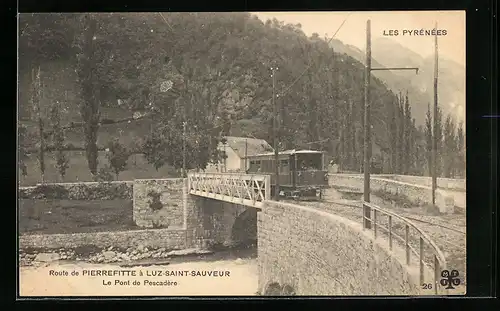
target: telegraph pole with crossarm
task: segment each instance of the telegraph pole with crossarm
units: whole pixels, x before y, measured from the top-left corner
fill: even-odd
[[[279,201],[279,193],[280,189],[279,180],[279,165],[278,130],[279,125],[278,118],[278,110],[276,106],[275,96],[275,77],[278,67],[271,67],[272,75],[272,86],[273,92],[272,96],[273,116],[273,137],[275,165],[275,187],[274,196],[276,201]]]
[[[370,95],[370,89],[371,71],[378,70],[415,70],[418,75],[418,67],[406,67],[372,68],[371,63],[372,59],[371,54],[371,20],[367,20],[366,29],[366,51],[364,87],[364,166],[364,202],[369,203],[370,201],[370,180],[371,158],[372,149],[371,138],[371,118]],[[371,228],[371,209],[364,206],[364,228]]]

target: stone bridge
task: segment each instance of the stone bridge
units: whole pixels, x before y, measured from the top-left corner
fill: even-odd
[[[221,245],[228,246],[257,240],[258,250],[259,292],[264,295],[425,295],[442,294],[436,290],[437,272],[445,268],[444,257],[436,247],[430,252],[433,260],[425,261],[424,244],[428,243],[432,249],[433,243],[423,232],[411,231],[417,227],[396,215],[388,214],[375,206],[368,206],[373,216],[371,229],[364,228],[363,225],[315,208],[270,200],[269,176],[259,175],[216,174],[189,174],[188,179],[135,180],[133,185],[134,219],[138,226],[150,228],[168,227],[170,233],[164,235],[170,245],[181,248],[214,246]],[[423,283],[435,284],[432,290],[422,288]],[[409,236],[416,233],[417,243],[410,242]],[[388,216],[388,225],[382,225],[382,216]],[[405,232],[397,234],[397,227]],[[398,239],[401,243],[392,242]],[[399,226],[394,225],[399,220]]]

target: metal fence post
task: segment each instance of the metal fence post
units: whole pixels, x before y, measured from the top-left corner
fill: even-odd
[[[406,257],[406,262],[408,266],[410,263],[410,255],[409,238],[409,226],[407,223],[405,226],[405,239]]]
[[[363,229],[370,229],[371,227],[371,221],[370,217],[371,213],[371,208],[367,203],[366,205],[366,201],[364,201],[363,204]]]
[[[374,209],[373,225],[374,231],[374,237],[376,240],[377,236],[377,211],[378,210]]]
[[[388,218],[389,226],[389,247],[392,252],[392,217],[393,216],[389,215],[389,220]]]
[[[265,178],[265,198],[266,200],[270,200],[271,196],[271,183],[270,181],[271,177],[270,175],[266,175]]]
[[[434,285],[435,291],[434,289],[435,294],[438,294],[439,278],[439,265],[440,267],[439,261],[436,255],[434,253]]]
[[[420,284],[423,284],[424,282],[424,241],[422,237],[420,237],[419,249],[420,253],[420,264],[419,262],[420,270]]]

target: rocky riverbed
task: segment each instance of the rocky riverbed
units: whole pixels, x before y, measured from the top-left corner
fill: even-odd
[[[200,249],[168,250],[164,248],[153,249],[140,246],[136,248],[130,247],[126,249],[111,247],[104,249],[99,249],[91,246],[83,248],[67,249],[41,249],[21,250],[19,254],[19,262],[21,266],[26,266],[35,265],[38,263],[43,263],[61,261],[65,262],[72,261],[81,261],[89,263],[119,263],[125,265],[132,265],[136,262],[142,262],[146,261],[159,262],[170,260],[180,257],[201,257],[215,253],[213,251]]]
[[[254,244],[248,246],[219,250],[189,249],[180,250],[154,249],[140,247],[123,249],[111,247],[104,249],[89,247],[70,249],[25,249],[20,252],[20,296],[128,296],[132,295],[149,296],[222,295],[255,295],[257,288],[257,250]],[[90,271],[136,271],[135,276],[95,276]],[[166,271],[187,271],[182,275],[174,274],[166,275]]]

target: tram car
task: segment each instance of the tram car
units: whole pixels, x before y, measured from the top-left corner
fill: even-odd
[[[328,172],[325,166],[325,153],[322,151],[308,150],[291,150],[278,153],[279,165],[279,193],[280,197],[298,200],[322,200],[323,190],[328,187]],[[259,154],[246,157],[249,165],[247,172],[251,174],[267,174],[271,176],[271,195],[274,196],[274,192],[276,188],[275,157],[274,152],[269,153]]]

